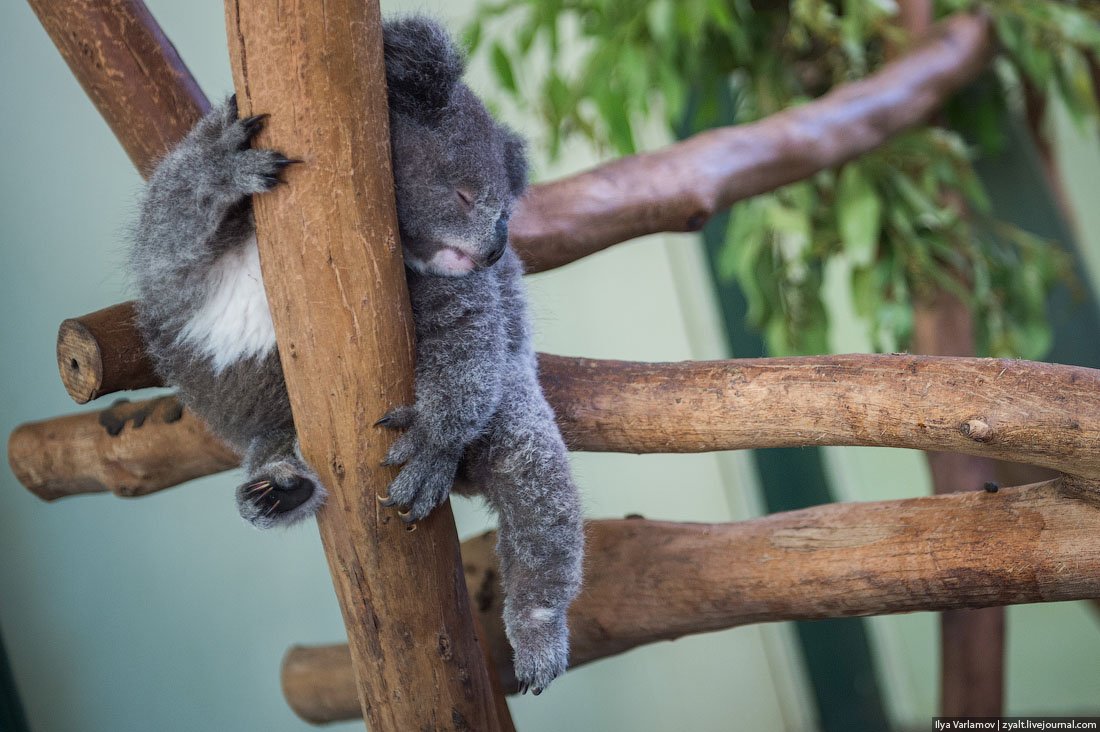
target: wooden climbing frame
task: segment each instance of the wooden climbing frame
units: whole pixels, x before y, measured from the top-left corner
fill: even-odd
[[[969,347],[926,338],[923,351],[951,356],[859,355],[649,365],[540,355],[540,376],[571,450],[685,452],[805,445],[871,445],[940,451],[936,496],[896,501],[829,505],[730,524],[675,524],[639,519],[590,522],[586,586],[571,611],[572,667],[654,641],[755,622],[974,608],[1100,597],[1100,372],[1070,366],[959,357]],[[282,668],[287,702],[308,721],[327,722],[361,715],[376,732],[429,728],[512,730],[504,694],[516,690],[503,629],[492,533],[459,544],[448,504],[411,532],[376,505],[393,472],[376,468],[391,436],[368,425],[391,406],[412,401],[413,339],[393,203],[379,10],[377,0],[226,0],[226,22],[241,114],[272,113],[259,142],[309,162],[289,170],[291,184],[256,200],[257,232],[267,290],[302,449],[331,493],[317,520],[348,632],[349,645],[290,649]],[[695,230],[731,204],[846,162],[922,121],[988,66],[992,41],[987,18],[960,14],[929,28],[920,41],[875,74],[757,123],[705,132],[664,149],[620,159],[579,175],[533,186],[511,222],[512,242],[532,272],[550,269],[647,233]],[[236,466],[236,457],[170,396],[19,426],[9,440],[9,463],[22,484],[46,501],[86,492],[141,496]],[[53,40],[137,167],[145,174],[210,106],[141,0],[28,0]],[[122,303],[61,324],[57,359],[65,387],[80,404],[120,390],[159,385],[133,324],[132,304]],[[1001,708],[1000,639],[996,620],[978,620],[990,643],[944,661],[944,712],[996,714]],[[955,491],[971,487],[992,459],[1050,468],[1053,480],[992,493]],[[935,299],[921,305],[927,334],[952,304]],[[903,22],[918,27],[928,19],[926,2],[904,4]],[[975,677],[973,661],[992,647],[992,671]]]

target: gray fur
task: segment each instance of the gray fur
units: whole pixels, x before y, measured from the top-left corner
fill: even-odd
[[[580,587],[583,546],[581,508],[562,439],[538,381],[519,259],[507,244],[507,219],[527,180],[522,139],[496,123],[461,80],[463,58],[444,30],[432,20],[416,17],[385,23],[384,33],[396,199],[417,337],[416,404],[396,407],[381,420],[382,426],[403,430],[387,456],[387,464],[404,465],[389,487],[389,498],[408,522],[422,518],[447,498],[459,468],[500,515],[499,552],[505,593],[505,627],[515,652],[515,672],[522,688],[544,689],[568,664],[567,608]],[[241,454],[248,479],[236,492],[242,516],[260,528],[291,523],[313,514],[324,500],[324,488],[300,454],[277,350],[262,323],[247,325],[246,338],[205,339],[199,321],[210,327],[210,303],[237,290],[218,277],[234,263],[254,232],[250,196],[272,189],[290,161],[277,152],[248,147],[262,120],[239,120],[231,99],[210,112],[158,166],[148,186],[134,234],[132,265],[138,281],[138,322],[160,375],[179,388],[182,401]],[[252,345],[225,355],[216,344],[225,341]]]

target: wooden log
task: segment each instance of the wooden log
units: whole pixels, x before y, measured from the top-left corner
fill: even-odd
[[[106,409],[21,425],[11,433],[8,444],[9,465],[21,484],[37,496],[48,501],[63,497],[90,493],[111,492],[121,497],[143,496],[200,477],[232,468],[239,462],[235,453],[210,434],[199,420],[181,407],[174,396],[139,402],[120,401]]]
[[[957,452],[1040,466],[1087,478],[1100,479],[1100,371],[1078,367],[1011,360],[897,355],[849,355],[675,363],[643,363],[540,356],[541,381],[571,450],[606,452],[694,452],[817,445],[874,446]],[[207,449],[205,440],[177,439],[175,425],[163,423],[128,442],[127,461],[150,472],[163,454],[162,442],[175,443],[179,459],[195,459],[193,452]],[[44,422],[62,441],[66,427],[61,418]],[[53,470],[51,479],[59,490],[69,476]],[[95,462],[105,459],[83,452],[80,459]],[[104,468],[82,464],[73,470],[94,471]]]
[[[1100,547],[1094,539],[1100,527],[1100,484],[1068,478],[1026,487],[890,501],[827,505],[730,524],[676,524],[635,519],[588,522],[589,546],[585,586],[570,612],[573,667],[653,642],[752,623],[886,614],[1091,598],[1100,593]],[[284,663],[284,690],[293,709],[309,709],[313,722],[349,719],[357,710],[345,678],[349,675],[346,651],[335,645],[322,651],[291,649]],[[493,544],[492,532],[463,543],[463,566],[505,688],[513,688],[507,642],[499,623],[501,603]]]
[[[736,202],[802,178],[866,152],[898,132],[922,120],[983,68],[991,47],[986,19],[964,15],[952,18],[930,33],[926,43],[869,78],[839,87],[821,99],[749,125],[709,131],[659,151],[623,158],[563,180],[532,186],[510,223],[513,243],[533,273],[559,266],[628,239],[655,232],[697,230],[716,212]],[[159,124],[151,151],[141,146],[150,140],[123,134],[113,126],[139,167],[146,166],[183,135],[198,116],[198,106],[183,114],[171,111],[182,105],[176,98],[200,93],[181,63],[172,72],[152,74],[144,86],[124,75],[113,86],[97,87],[93,97],[108,119],[128,120],[134,116],[149,124]],[[130,346],[141,342],[137,333],[124,333],[132,324],[132,310],[120,305],[99,312],[117,316],[117,322],[97,322],[102,331],[81,334],[80,349],[67,349],[68,359],[58,363],[64,382],[72,397],[81,403],[111,390],[156,385],[160,382],[146,362],[144,371],[125,371],[138,365],[101,356],[94,343],[108,337]],[[112,3],[85,1],[72,7],[91,8],[125,28],[130,15],[154,23],[140,2]],[[81,66],[95,56],[65,53],[79,78],[93,74],[97,69]],[[161,42],[150,51],[157,59],[175,54],[158,29],[151,37]],[[133,89],[143,89],[165,108],[149,109],[135,103],[146,98]],[[103,23],[89,26],[88,33],[106,33]],[[72,339],[74,334],[63,331],[61,337]]]
[[[175,50],[141,0],[27,0],[84,90],[108,124],[134,164],[143,175],[148,175],[156,162],[188,131],[209,107],[207,100]]]
[[[85,403],[100,396],[122,390],[159,386],[160,382],[146,353],[144,343],[136,328],[133,302],[126,302],[81,317],[64,320],[59,329],[57,344],[57,358],[60,375],[66,390],[77,403]]]
[[[362,714],[373,732],[452,728],[495,731],[502,728],[461,571],[458,539],[449,503],[437,509],[413,532],[377,500],[398,470],[378,467],[395,435],[371,426],[387,410],[413,401],[413,330],[393,194],[380,12],[377,0],[227,0],[224,11],[240,114],[271,114],[256,143],[306,161],[288,172],[289,185],[253,200],[262,270],[302,453],[317,471],[329,494],[317,522],[348,633]]]

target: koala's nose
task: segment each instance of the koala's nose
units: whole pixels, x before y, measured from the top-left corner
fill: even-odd
[[[503,255],[507,245],[508,235],[508,230],[506,221],[502,218],[497,221],[495,229],[492,249],[487,254],[486,261],[488,265],[495,264]]]

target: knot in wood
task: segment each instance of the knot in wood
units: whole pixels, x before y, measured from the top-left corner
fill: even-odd
[[[962,434],[977,442],[985,443],[991,441],[993,437],[993,430],[983,417],[974,417],[964,422],[960,427]]]

